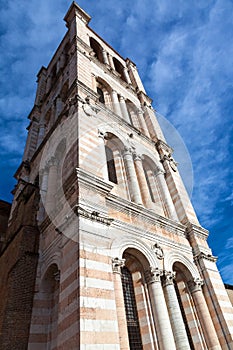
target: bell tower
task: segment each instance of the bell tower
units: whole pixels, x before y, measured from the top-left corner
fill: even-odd
[[[23,213],[33,216],[34,252],[35,256],[28,299],[31,304],[23,340],[29,350],[44,349],[120,350],[231,349],[233,345],[233,311],[216,265],[216,260],[207,243],[208,231],[201,227],[180,176],[178,167],[172,155],[173,150],[166,142],[152,106],[152,101],[145,91],[135,64],[128,58],[124,58],[92,30],[89,24],[91,17],[73,1],[65,17],[67,32],[47,67],[42,67],[38,74],[38,84],[35,103],[29,117],[28,136],[22,163],[16,173],[18,184],[16,188],[8,228],[8,241],[1,256],[3,262],[17,237],[16,222],[23,219]],[[17,332],[11,337],[15,344],[20,341]],[[25,243],[31,231],[25,231]],[[10,283],[5,276],[6,286]],[[4,309],[11,316],[10,310]]]

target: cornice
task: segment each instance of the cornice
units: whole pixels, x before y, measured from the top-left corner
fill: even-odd
[[[192,223],[190,223],[187,225],[186,232],[187,238],[188,238],[193,235],[205,240],[207,240],[209,233],[209,231],[200,226],[198,226]]]
[[[215,263],[217,261],[217,257],[212,255],[213,254],[207,254],[203,252],[200,252],[199,254],[194,257],[194,261],[207,260]]]
[[[77,205],[75,209],[75,211],[76,215],[92,221],[95,221],[99,223],[104,224],[108,226],[111,225],[114,220],[114,219],[107,216],[97,211],[90,211],[86,209],[79,205]]]
[[[142,206],[127,200],[119,197],[111,193],[109,193],[106,199],[108,205],[110,205],[121,211],[131,215],[132,216],[136,217],[140,216],[140,219],[161,229],[161,228],[166,230],[169,232],[186,237],[185,232],[185,226],[168,218],[165,218],[146,208]]]
[[[90,188],[103,194],[106,195],[113,189],[113,185],[96,176],[81,168],[76,168],[77,176],[79,183],[80,183],[85,187],[89,189],[91,189]]]

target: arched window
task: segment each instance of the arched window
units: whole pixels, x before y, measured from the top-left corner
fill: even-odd
[[[52,264],[48,269],[43,278],[40,285],[39,289],[37,293],[37,299],[39,306],[35,305],[34,310],[35,314],[34,314],[32,319],[31,340],[29,337],[29,342],[33,349],[34,341],[33,336],[36,336],[38,334],[35,330],[39,328],[41,336],[40,349],[43,350],[57,349],[58,329],[59,298],[60,284],[60,273],[56,264]]]
[[[101,88],[97,87],[97,93],[99,96],[99,102],[103,103],[104,104],[105,104],[105,100],[103,90]]]
[[[114,187],[113,192],[119,196],[123,198],[129,199],[129,194],[127,176],[125,169],[125,166],[123,157],[124,145],[120,139],[115,135],[108,131],[105,135],[105,147],[106,159],[108,175],[109,180],[118,185]]]
[[[139,130],[140,130],[140,126],[137,113],[137,108],[135,104],[128,100],[126,100],[126,105],[130,121],[131,121],[132,126],[133,126]]]
[[[103,60],[102,48],[100,44],[93,38],[91,36],[90,41],[90,45],[93,50],[94,54],[95,57],[102,63],[104,63]]]
[[[134,290],[133,282],[131,274],[127,267],[123,267],[121,270],[122,274],[121,273],[123,291],[124,297],[125,308],[127,323],[128,333],[130,346],[130,350],[141,350],[143,349],[141,336],[139,322],[138,314],[137,310],[136,301]]]
[[[158,214],[164,216],[168,216],[167,210],[165,204],[165,199],[163,198],[163,194],[161,191],[160,184],[157,179],[156,175],[157,166],[151,158],[146,155],[143,155],[142,163],[148,190],[150,196],[151,204],[150,202],[151,208],[151,209],[155,210]]]
[[[189,344],[191,350],[194,350],[196,346],[200,346],[200,347],[204,345],[204,336],[202,328],[200,324],[198,315],[194,304],[192,298],[191,294],[189,291],[188,283],[187,281],[191,279],[191,275],[187,267],[183,265],[183,264],[179,262],[174,262],[173,268],[176,273],[176,277],[174,281],[174,285],[184,324]],[[193,341],[194,336],[196,338],[195,343],[195,347]]]
[[[126,83],[127,82],[124,72],[124,66],[114,57],[113,56],[113,60],[116,71],[120,74],[122,81],[123,79]]]
[[[96,80],[96,90],[98,97],[98,101],[102,103],[108,108],[112,109],[112,103],[110,93],[111,95],[111,88],[108,84],[107,82],[102,79],[98,77]]]
[[[105,146],[106,157],[107,161],[108,174],[109,180],[110,181],[116,184],[118,183],[117,178],[116,170],[115,165],[113,151],[107,146]]]

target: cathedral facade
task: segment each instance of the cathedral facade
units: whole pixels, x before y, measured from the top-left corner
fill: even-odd
[[[38,84],[34,107],[29,116],[28,137],[22,162],[15,175],[17,181],[7,230],[1,243],[0,274],[3,284],[0,294],[0,338],[2,349],[53,350],[57,349],[106,350],[226,350],[233,349],[233,309],[216,265],[216,260],[207,244],[208,231],[201,227],[186,191],[170,147],[166,142],[151,105],[152,101],[147,95],[139,76],[136,65],[129,59],[125,59],[89,27],[90,16],[73,1],[64,19],[67,26],[67,32],[47,67],[42,67],[38,74]]]

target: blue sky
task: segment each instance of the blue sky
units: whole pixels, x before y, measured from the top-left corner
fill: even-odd
[[[189,185],[193,204],[202,225],[210,231],[209,244],[213,250],[213,254],[219,256],[218,265],[225,282],[233,284],[233,250],[232,217],[233,195],[232,186],[233,178],[232,174],[233,152],[232,140],[233,132],[232,118],[233,110],[233,66],[232,62],[233,52],[233,2],[229,0],[198,0],[194,2],[190,0],[133,0],[109,0],[87,1],[81,0],[77,3],[92,16],[91,27],[125,57],[129,57],[136,63],[147,92],[154,101],[153,107],[174,126],[186,145],[192,162],[192,170],[189,163],[187,172],[183,171],[182,155],[176,154],[186,181],[193,177],[193,191]],[[42,65],[47,65],[66,30],[63,18],[70,5],[70,1],[65,0],[17,1],[1,1],[0,47],[1,51],[0,64],[0,128],[1,132],[0,145],[0,198],[11,202],[10,192],[14,185],[13,174],[20,163],[26,136],[27,116],[34,103],[36,84],[36,75]],[[173,147],[176,143],[175,137],[167,140]]]

